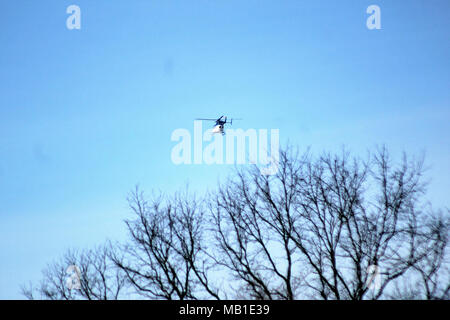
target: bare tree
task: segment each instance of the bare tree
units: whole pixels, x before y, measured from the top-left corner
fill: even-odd
[[[61,260],[48,265],[43,272],[43,278],[39,285],[34,288],[32,284],[22,287],[22,294],[29,299],[70,300],[77,300],[81,299],[92,300],[117,300],[123,296],[125,289],[125,276],[121,270],[117,269],[109,258],[113,249],[106,245],[93,249],[79,252],[75,251],[69,251],[63,256]]]
[[[128,288],[138,297],[157,299],[220,299],[225,298],[256,299],[436,299],[450,299],[450,285],[448,241],[450,222],[449,210],[435,212],[425,199],[426,184],[424,180],[423,159],[409,159],[405,154],[397,164],[391,160],[384,146],[362,158],[352,157],[345,150],[337,154],[323,154],[315,158],[309,151],[302,154],[290,148],[283,149],[280,155],[278,172],[274,175],[262,175],[256,166],[250,166],[240,170],[203,199],[198,199],[186,190],[169,197],[161,194],[147,198],[137,187],[127,199],[134,217],[125,221],[130,239],[124,244],[111,245],[79,254],[70,252],[60,262],[50,265],[44,272],[44,279],[37,288],[23,288],[24,296],[31,298],[60,299],[116,299],[122,297]],[[79,266],[80,290],[70,290],[67,285],[67,268],[71,265]]]
[[[423,250],[427,252],[423,260],[419,261],[414,267],[415,271],[420,274],[421,282],[424,289],[424,299],[441,299],[450,300],[450,272],[448,262],[448,233],[450,226],[450,213],[448,209],[446,217],[440,214],[433,215],[425,226],[426,230],[424,234],[426,240],[423,246]]]
[[[208,262],[205,255],[207,247],[203,240],[204,234],[202,221],[203,217],[203,211],[202,204],[186,193],[176,195],[172,198],[165,198],[161,195],[152,198],[149,202],[138,188],[129,197],[129,204],[135,215],[135,219],[125,221],[130,235],[130,242],[120,247],[122,254],[111,256],[117,267],[125,272],[127,278],[138,294],[155,299],[178,299],[219,298],[218,290],[214,288],[208,275],[212,266]]]
[[[418,263],[414,265],[409,273],[409,278],[401,283],[396,285],[395,289],[389,298],[394,299],[425,299],[430,300],[443,299],[447,300],[450,299],[450,280],[449,282],[450,272],[448,262],[448,233],[450,222],[448,211],[446,217],[441,213],[434,214],[430,216],[427,222],[423,227],[426,231],[421,235],[424,237],[421,250],[428,252]]]

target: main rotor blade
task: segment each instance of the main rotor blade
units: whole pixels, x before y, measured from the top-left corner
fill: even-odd
[[[204,120],[215,121],[218,119],[213,119],[199,118],[194,119],[197,120]]]

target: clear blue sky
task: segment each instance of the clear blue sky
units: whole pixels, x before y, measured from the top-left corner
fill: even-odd
[[[18,285],[40,279],[42,268],[70,248],[83,248],[102,243],[106,239],[125,239],[123,219],[129,214],[125,196],[138,182],[144,190],[158,189],[171,192],[189,183],[193,190],[202,190],[212,187],[233,168],[225,165],[174,165],[170,160],[172,130],[179,128],[192,129],[194,118],[227,115],[245,119],[238,124],[243,128],[279,128],[281,144],[288,141],[301,147],[311,146],[313,151],[334,150],[345,144],[352,151],[358,154],[384,142],[396,156],[403,151],[414,154],[426,151],[430,179],[429,198],[436,207],[450,207],[450,126],[450,1],[413,1],[347,0],[343,1],[157,0],[139,1],[111,0],[31,1],[1,1],[0,10],[0,299],[21,298]],[[81,30],[68,30],[66,9],[71,3],[81,7]],[[368,30],[366,9],[371,3],[381,7],[381,30]]]

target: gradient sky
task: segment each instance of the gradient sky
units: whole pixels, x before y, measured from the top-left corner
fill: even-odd
[[[173,165],[170,156],[175,143],[170,140],[172,131],[178,128],[193,129],[193,119],[199,117],[212,118],[223,114],[244,119],[238,123],[240,128],[279,128],[281,144],[288,141],[303,148],[311,146],[313,152],[336,150],[345,144],[354,154],[363,154],[376,145],[385,144],[396,157],[403,151],[415,155],[425,151],[430,184],[428,197],[435,208],[450,207],[450,126],[450,1],[412,1],[348,0],[342,1],[168,0],[95,0],[47,1],[19,0],[0,3],[0,299],[20,299],[19,285],[40,280],[43,267],[71,248],[85,248],[100,244],[107,239],[120,240],[126,237],[123,219],[130,215],[125,197],[136,183],[148,192],[153,189],[172,192],[188,183],[193,191],[210,189],[233,169],[228,165]],[[66,9],[71,3],[81,7],[81,30],[68,30]],[[368,30],[366,9],[371,3],[381,7],[381,30]]]

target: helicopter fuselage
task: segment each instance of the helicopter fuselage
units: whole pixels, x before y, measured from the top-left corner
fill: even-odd
[[[216,123],[212,130],[213,135],[214,133],[218,133],[225,134],[224,129],[224,125],[219,123],[219,124]]]

